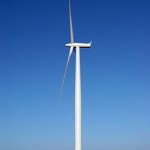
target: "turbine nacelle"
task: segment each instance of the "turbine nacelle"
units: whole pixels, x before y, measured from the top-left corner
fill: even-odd
[[[92,42],[88,43],[69,43],[64,46],[69,47],[73,47],[76,48],[74,47],[86,48],[90,48],[92,43]]]

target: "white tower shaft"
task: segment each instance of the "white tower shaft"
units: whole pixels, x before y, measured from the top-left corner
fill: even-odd
[[[82,141],[81,140],[81,79],[80,64],[80,48],[78,45],[76,48],[76,63],[75,78],[75,150],[81,150]]]

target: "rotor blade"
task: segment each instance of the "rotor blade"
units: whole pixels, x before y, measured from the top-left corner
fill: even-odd
[[[65,71],[62,83],[60,94],[59,100],[59,102],[62,94],[62,92],[63,88],[65,79],[66,78],[66,74],[68,69],[68,67],[70,60],[73,50],[73,47],[71,47],[70,50],[68,57],[68,59],[66,65]]]
[[[70,33],[71,43],[74,43],[74,39],[73,28],[72,20],[71,9],[71,4],[70,0],[69,1],[69,10],[70,24]]]

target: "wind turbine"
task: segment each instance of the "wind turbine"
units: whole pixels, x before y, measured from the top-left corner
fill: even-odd
[[[64,83],[66,76],[67,71],[71,56],[74,50],[76,56],[75,71],[75,150],[81,150],[81,143],[82,145],[81,138],[81,83],[80,60],[80,48],[90,48],[92,43],[93,42],[87,43],[75,43],[74,40],[73,28],[72,21],[71,8],[71,4],[70,0],[69,1],[69,10],[70,28],[70,36],[71,42],[65,45],[66,47],[70,47],[70,49],[67,62],[66,65],[65,71],[63,79],[60,94],[60,98],[62,94],[62,91]]]

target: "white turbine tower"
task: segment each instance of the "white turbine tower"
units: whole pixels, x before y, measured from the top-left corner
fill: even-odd
[[[72,22],[71,9],[71,5],[70,0],[69,1],[69,10],[70,26],[70,33],[71,43],[69,43],[64,46],[69,47],[70,47],[70,49],[67,62],[63,79],[60,94],[60,98],[61,96],[63,87],[67,71],[71,56],[73,52],[74,51],[76,55],[75,79],[75,150],[81,150],[81,118],[81,80],[80,63],[80,48],[90,48],[92,42],[88,43],[74,43],[73,27]]]

